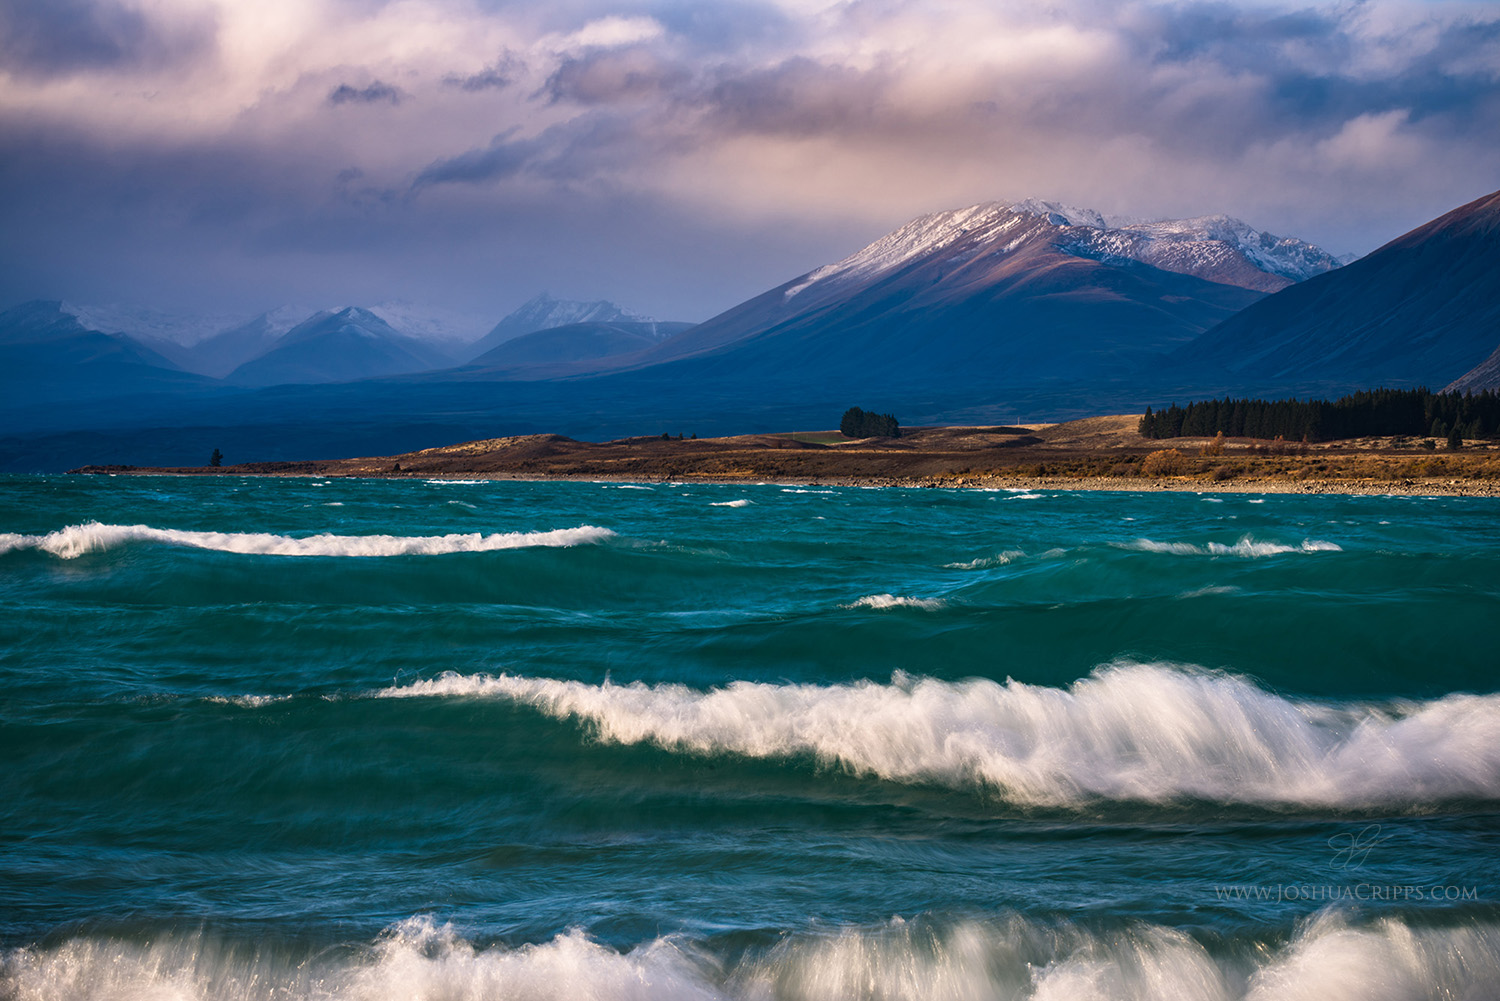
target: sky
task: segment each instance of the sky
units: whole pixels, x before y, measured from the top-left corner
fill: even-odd
[[[1426,220],[1500,187],[1500,3],[1374,0],[1321,3],[1074,0],[255,0],[0,0],[0,308],[35,297],[219,312],[409,300],[496,319],[542,290],[568,298],[607,298],[660,319],[700,320],[857,248],[919,214],[994,200],[1046,199],[1149,219],[1224,213],[1338,253],[1365,253]]]

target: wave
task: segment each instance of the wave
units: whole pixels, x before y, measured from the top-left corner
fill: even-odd
[[[958,682],[896,675],[888,685],[868,681],[834,685],[739,682],[705,692],[677,684],[590,684],[549,678],[453,674],[381,691],[381,697],[480,696],[512,700],[558,719],[581,720],[605,743],[650,744],[675,752],[771,759],[810,756],[822,765],[884,780],[990,793],[1025,807],[1076,807],[1103,800],[1158,803],[1206,801],[1280,808],[1420,808],[1443,802],[1500,799],[1500,695],[1450,695],[1431,701],[1335,704],[1283,697],[1235,675],[1163,664],[1110,664],[1065,689],[980,679]]]
[[[846,609],[860,608],[885,609],[900,607],[909,607],[930,610],[938,609],[945,606],[946,602],[940,599],[924,599],[883,593],[864,596],[839,607]]]
[[[1247,535],[1232,545],[1214,542],[1203,545],[1181,542],[1159,542],[1143,538],[1130,542],[1113,544],[1118,548],[1136,551],[1182,555],[1232,556],[1246,558],[1255,558],[1289,553],[1342,552],[1342,547],[1334,543],[1320,540],[1305,540],[1298,545],[1258,541]]]
[[[1025,552],[1021,550],[1005,550],[992,557],[982,557],[966,562],[944,564],[944,568],[955,569],[984,569],[1007,565],[1026,556]]]
[[[711,502],[708,506],[722,507],[739,508],[749,506],[753,503],[751,500],[741,498],[734,500],[722,502]]]
[[[406,555],[433,555],[539,547],[566,547],[600,542],[616,535],[612,530],[589,525],[534,533],[517,532],[490,534],[473,533],[436,536],[346,535],[323,534],[297,537],[265,533],[207,532],[157,528],[144,525],[116,525],[94,522],[66,527],[44,535],[0,534],[0,554],[21,549],[40,550],[66,560],[132,543],[145,542],[255,555],[376,557]]]
[[[988,996],[1053,1001],[1301,1001],[1494,997],[1500,994],[1500,926],[1481,922],[1430,928],[1388,918],[1360,925],[1337,913],[1324,913],[1303,924],[1288,942],[1249,939],[1238,949],[1210,948],[1188,933],[1145,922],[1112,931],[1093,931],[1069,923],[1047,924],[1018,917],[943,922],[929,917],[790,934],[772,947],[735,952],[677,935],[652,939],[624,952],[600,944],[577,928],[540,944],[479,946],[448,925],[424,916],[398,922],[365,948],[328,950],[303,960],[216,941],[205,935],[156,937],[147,944],[87,936],[0,954],[0,995],[38,1001],[160,997],[244,1001],[289,997],[362,1001],[420,997],[571,1001],[581,997],[627,1001],[778,1001],[813,997],[944,1001]]]

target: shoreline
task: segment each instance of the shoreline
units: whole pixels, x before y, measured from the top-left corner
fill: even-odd
[[[687,440],[657,436],[588,442],[548,433],[458,443],[390,456],[243,463],[213,467],[83,466],[69,473],[98,475],[309,476],[337,478],[755,484],[892,488],[1429,496],[1500,496],[1500,442],[1474,441],[1460,450],[1436,450],[1432,443],[1399,436],[1312,443],[1215,438],[1149,439],[1140,435],[1137,415],[1115,415],[1054,424],[909,428],[898,438],[843,439],[835,432],[782,432]]]
[[[231,466],[211,471],[192,467],[83,467],[60,475],[141,476],[196,478],[217,476],[236,477],[401,481],[556,482],[612,483],[646,485],[694,485],[806,487],[876,489],[934,489],[1025,492],[1040,490],[1090,492],[1451,497],[1500,497],[1500,482],[1485,480],[1387,482],[1376,480],[1319,479],[1274,479],[1211,481],[1177,478],[968,476],[964,477],[833,477],[774,479],[749,476],[733,477],[676,476],[494,472],[365,472],[361,473],[245,470]]]

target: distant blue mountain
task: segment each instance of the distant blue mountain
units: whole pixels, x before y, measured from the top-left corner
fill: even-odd
[[[214,381],[183,371],[166,357],[128,336],[89,329],[59,301],[36,300],[0,313],[0,371],[4,377],[6,405],[13,406],[203,390],[211,387]]]
[[[665,340],[692,328],[694,324],[650,321],[597,321],[570,324],[542,329],[507,340],[469,362],[462,370],[465,375],[519,378],[550,378],[590,368],[653,348]]]
[[[557,299],[543,292],[527,302],[504,318],[487,334],[468,348],[468,358],[473,362],[502,344],[515,338],[543,330],[584,323],[650,323],[652,318],[636,314],[606,300],[584,301]]]
[[[236,367],[226,378],[229,383],[252,386],[343,382],[450,367],[455,359],[428,343],[399,333],[378,315],[357,306],[341,310],[318,313],[281,336],[270,350]]]

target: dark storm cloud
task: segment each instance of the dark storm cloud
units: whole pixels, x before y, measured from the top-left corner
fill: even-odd
[[[495,136],[488,145],[434,161],[422,170],[411,185],[412,194],[425,188],[445,184],[486,184],[523,175],[567,184],[597,178],[639,166],[648,152],[659,157],[681,152],[694,141],[690,136],[669,134],[644,124],[638,116],[596,110],[544,130],[535,137],[514,139],[514,130]]]
[[[571,101],[583,105],[606,104],[668,96],[691,80],[691,74],[685,69],[659,57],[645,48],[637,46],[621,50],[604,50],[564,59],[558,68],[548,79],[543,89],[551,101]]]
[[[414,191],[432,185],[456,183],[476,184],[512,177],[521,172],[545,147],[545,140],[511,140],[513,130],[495,137],[487,147],[474,149],[433,162],[419,173],[412,186]]]
[[[1475,110],[1495,101],[1500,63],[1500,22],[1461,21],[1440,27],[1428,47],[1398,66],[1376,74],[1360,65],[1360,57],[1370,44],[1359,36],[1349,9],[1333,12],[1302,11],[1286,14],[1241,10],[1225,4],[1203,4],[1159,10],[1145,22],[1149,30],[1134,29],[1129,36],[1154,66],[1206,67],[1262,82],[1266,127],[1281,129],[1328,122],[1343,122],[1356,115],[1406,110],[1414,121],[1431,115]]]
[[[212,46],[214,33],[213,18],[203,15],[173,20],[156,19],[139,10],[111,0],[0,0],[0,69],[25,76],[42,78],[89,71],[157,68],[187,59]]]
[[[444,78],[444,84],[471,93],[489,90],[499,90],[508,87],[513,81],[512,77],[504,73],[497,67],[489,67],[477,73],[460,76],[451,74]]]
[[[795,57],[770,68],[728,74],[690,100],[708,110],[718,129],[795,136],[866,132],[879,117],[884,93],[892,81],[884,72],[856,70],[843,65],[822,63],[806,57]]]
[[[352,103],[365,104],[386,103],[397,106],[402,100],[402,93],[393,86],[380,81],[376,81],[363,88],[356,88],[346,83],[338,86],[329,93],[328,102],[334,106]]]

